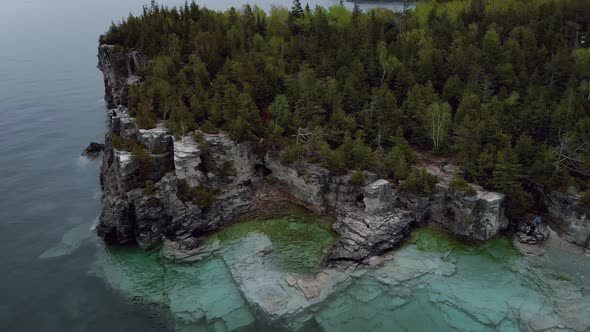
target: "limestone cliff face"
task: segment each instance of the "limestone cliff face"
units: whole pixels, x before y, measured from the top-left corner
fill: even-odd
[[[99,66],[105,77],[106,100],[109,108],[110,132],[144,146],[154,158],[155,164],[150,176],[156,187],[149,191],[132,185],[139,169],[130,152],[116,149],[107,134],[100,181],[103,189],[103,207],[97,228],[98,235],[108,243],[136,243],[145,249],[163,244],[162,254],[171,259],[181,259],[199,250],[205,236],[223,226],[254,214],[258,211],[272,209],[278,200],[289,200],[318,213],[335,215],[333,229],[340,237],[327,255],[328,263],[347,261],[366,261],[369,257],[380,254],[396,246],[406,237],[413,226],[430,222],[452,233],[483,241],[488,239],[506,226],[502,205],[503,198],[500,194],[480,191],[476,197],[466,197],[441,185],[433,197],[418,197],[398,192],[388,181],[366,172],[367,186],[352,185],[349,175],[338,176],[319,166],[306,164],[287,165],[272,156],[258,156],[248,143],[236,143],[222,133],[215,135],[201,133],[203,141],[197,144],[191,134],[178,139],[173,138],[162,124],[151,130],[138,129],[133,118],[128,115],[121,101],[127,84],[137,84],[141,79],[134,75],[136,68],[146,65],[144,57],[135,52],[129,54],[115,53],[113,47],[104,45],[99,48]],[[190,200],[181,201],[180,182],[194,187],[205,186],[215,191],[215,201],[209,206],[203,207]]]
[[[546,214],[545,220],[564,240],[590,249],[590,209],[578,205],[579,197],[574,196],[556,191],[549,190],[540,185],[529,183],[526,189],[532,194],[537,206],[537,209]]]
[[[500,231],[508,226],[508,220],[504,215],[503,205],[504,195],[499,193],[487,191],[480,188],[475,196],[468,196],[464,193],[453,189],[444,184],[437,184],[437,190],[433,197],[433,201],[431,206],[430,217],[431,222],[437,226],[454,234],[480,241],[484,241],[489,239]]]

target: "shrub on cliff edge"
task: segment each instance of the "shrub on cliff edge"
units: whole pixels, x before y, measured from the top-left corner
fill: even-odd
[[[477,191],[463,178],[458,175],[455,175],[451,181],[449,183],[449,187],[458,191],[464,192],[469,196],[473,196],[477,195]]]
[[[191,187],[185,179],[183,179],[178,181],[177,188],[177,196],[182,202],[186,202],[190,201],[191,203],[204,209],[210,207],[215,200],[215,193],[211,190],[203,186]]]
[[[401,184],[400,189],[402,191],[422,196],[428,196],[434,192],[434,187],[438,180],[437,176],[429,173],[423,169],[413,169],[407,179]]]
[[[352,184],[355,186],[362,186],[365,184],[366,180],[364,173],[364,172],[358,170],[354,172],[350,179],[351,184]]]
[[[155,160],[148,150],[144,148],[139,146],[135,146],[132,152],[132,158],[137,165],[136,178],[136,182],[141,185],[145,185],[146,181],[150,180],[154,171]]]

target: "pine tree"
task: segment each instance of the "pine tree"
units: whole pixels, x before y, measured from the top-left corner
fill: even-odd
[[[518,162],[518,155],[509,147],[498,152],[497,161],[493,174],[494,188],[506,195],[506,212],[507,216],[515,218],[524,214],[528,208],[529,204],[528,200],[523,190],[520,182],[521,170],[521,166]]]
[[[302,18],[304,17],[304,13],[300,0],[294,0],[293,3],[293,5],[291,9],[291,15],[295,18]]]
[[[269,110],[275,124],[275,126],[279,126],[284,129],[289,128],[290,123],[291,113],[289,107],[288,101],[285,95],[279,95],[275,97],[273,103],[269,106]]]

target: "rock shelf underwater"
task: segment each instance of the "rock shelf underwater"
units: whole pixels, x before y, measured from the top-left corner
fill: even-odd
[[[232,225],[208,236],[207,248],[188,262],[174,263],[161,258],[157,251],[146,251],[132,247],[110,247],[99,261],[97,270],[115,288],[136,301],[160,304],[169,309],[179,331],[277,330],[336,331],[523,331],[587,331],[590,327],[590,301],[588,280],[584,280],[583,271],[562,271],[550,255],[557,250],[550,247],[543,258],[522,256],[513,249],[508,238],[499,235],[483,245],[470,244],[429,228],[415,230],[407,243],[387,255],[379,266],[329,274],[331,286],[320,289],[329,293],[322,301],[310,306],[305,305],[303,299],[309,295],[301,286],[311,286],[300,280],[326,272],[320,270],[320,262],[325,256],[325,250],[335,239],[324,220],[315,220],[311,215],[291,216],[261,220],[255,219]],[[579,266],[590,269],[590,263],[581,256],[577,256]],[[265,312],[274,307],[274,313]]]

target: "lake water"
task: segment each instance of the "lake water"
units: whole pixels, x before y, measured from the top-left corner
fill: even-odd
[[[142,286],[144,270],[129,270],[135,256],[139,255],[142,267],[153,267],[150,254],[133,251],[114,252],[105,249],[92,230],[100,209],[99,162],[80,157],[80,153],[89,141],[103,141],[105,126],[102,74],[96,69],[97,38],[111,23],[131,12],[140,13],[144,0],[20,0],[3,2],[0,12],[0,272],[0,331],[172,331],[178,318],[163,302],[147,301]],[[494,258],[499,251],[492,248],[482,253],[455,256],[451,263],[458,272],[451,275],[436,275],[401,290],[403,297],[392,295],[396,287],[388,276],[398,269],[411,270],[412,261],[428,261],[431,257],[444,268],[451,268],[438,260],[442,255],[436,250],[419,251],[419,243],[401,251],[397,264],[407,264],[375,272],[329,301],[318,313],[319,328],[327,330],[354,330],[363,326],[371,330],[386,330],[392,326],[411,331],[440,326],[440,330],[454,329],[477,330],[486,322],[486,329],[498,322],[508,330],[521,327],[515,309],[501,310],[503,303],[511,298],[508,294],[530,294],[530,306],[520,310],[526,315],[541,308],[535,306],[548,295],[539,289],[537,278],[528,279]],[[588,300],[588,288],[578,279],[580,262],[574,259],[560,267],[575,277],[559,276],[562,283],[574,277],[578,293]],[[225,0],[196,1],[212,9],[224,9],[244,2]],[[476,319],[462,311],[465,306],[491,312]],[[280,0],[249,1],[267,9]],[[309,4],[331,5],[337,1],[317,0]],[[178,4],[182,1],[159,1],[165,4]],[[525,306],[513,298],[513,306]],[[422,320],[425,312],[430,319]],[[198,328],[213,328],[206,324]],[[375,5],[363,4],[364,9]],[[452,318],[455,325],[447,323]]]

